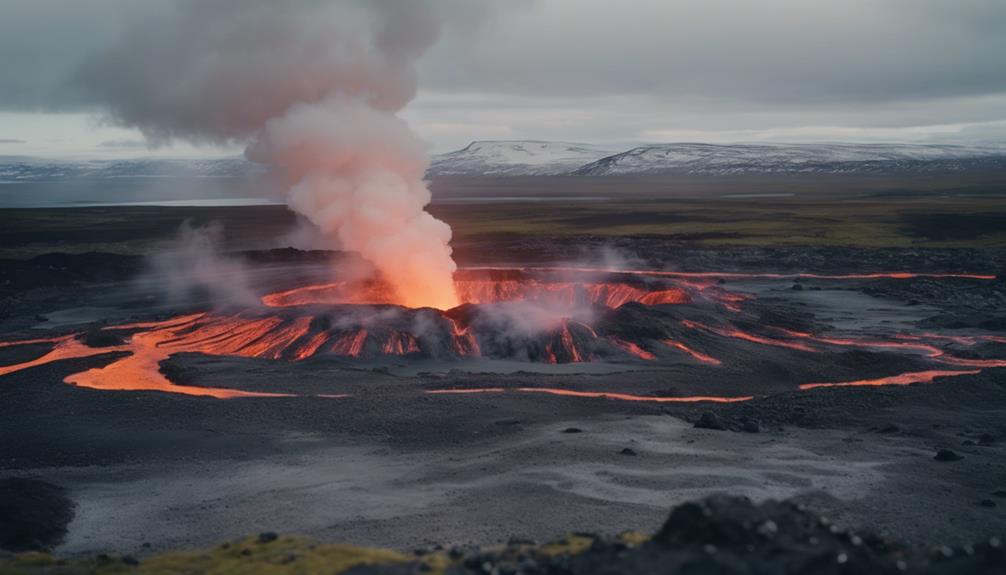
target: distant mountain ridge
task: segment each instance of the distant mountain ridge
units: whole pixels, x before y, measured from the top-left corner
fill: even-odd
[[[764,144],[724,145],[682,143],[642,146],[592,162],[571,171],[572,175],[700,174],[719,175],[805,173],[860,173],[949,171],[981,167],[1006,167],[1006,149],[994,147],[975,147],[944,145],[880,144],[808,144],[798,145]]]
[[[452,175],[561,175],[567,174],[585,165],[615,153],[617,149],[583,143],[535,141],[474,141],[463,149],[433,156],[428,174],[437,176]]]
[[[1006,147],[914,144],[729,144],[674,143],[639,146],[626,151],[590,158],[592,154],[603,153],[603,147],[564,142],[515,141],[477,141],[458,151],[434,156],[428,176],[466,175],[524,176],[533,175],[569,175],[590,176],[679,174],[714,175],[773,174],[819,174],[954,171],[979,168],[1006,168]]]
[[[459,150],[432,156],[428,177],[449,176],[570,176],[691,175],[723,176],[755,174],[863,174],[952,172],[976,169],[1006,169],[1006,146],[981,146],[906,144],[730,144],[672,143],[639,146],[623,151],[593,144],[523,140],[509,141],[476,141]],[[193,159],[55,160],[0,155],[0,182],[33,182],[77,179],[126,178],[242,178],[265,174],[269,169],[240,157]]]
[[[150,158],[107,160],[53,160],[34,158],[0,156],[0,182],[31,182],[61,180],[80,178],[155,178],[168,177],[223,178],[243,177],[266,171],[264,167],[250,162],[241,157],[202,159],[168,159]]]

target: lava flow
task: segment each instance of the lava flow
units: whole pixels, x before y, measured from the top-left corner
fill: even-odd
[[[799,389],[842,386],[901,385],[977,373],[986,368],[1006,367],[1006,359],[956,355],[946,349],[1005,343],[1006,338],[990,335],[894,334],[887,337],[840,337],[765,325],[744,309],[753,299],[751,295],[728,290],[713,280],[740,274],[622,271],[553,268],[546,270],[467,269],[455,274],[455,290],[462,304],[449,310],[397,306],[395,292],[380,281],[336,282],[298,287],[263,295],[262,307],[234,313],[204,312],[162,320],[127,323],[102,328],[117,344],[92,348],[81,333],[0,343],[0,347],[51,344],[49,351],[34,359],[0,367],[0,376],[65,360],[104,356],[105,366],[74,372],[63,381],[77,386],[108,390],[152,390],[223,398],[284,395],[176,384],[161,372],[161,363],[176,354],[185,353],[294,362],[329,357],[352,361],[383,361],[389,358],[457,360],[467,358],[500,359],[547,363],[618,362],[664,365],[668,362],[729,371],[737,353],[818,354],[836,347],[913,355],[921,368],[908,373],[843,382],[804,383]],[[552,388],[514,388],[517,392],[655,402],[744,401],[750,397],[659,397],[616,392],[577,391]],[[908,279],[916,277],[981,280],[991,277],[966,274],[895,274],[835,276],[804,274],[777,277],[808,277],[836,279]],[[441,390],[435,393],[474,393],[504,390]],[[779,274],[751,274],[742,277],[774,278]]]
[[[431,395],[445,395],[456,394],[460,395],[509,392],[532,393],[582,398],[605,399],[634,402],[669,403],[696,403],[700,402],[729,403],[743,402],[752,400],[753,396],[722,397],[716,396],[645,396],[613,392],[591,392],[554,388],[522,387],[509,389],[500,387],[493,388],[465,388],[428,390],[424,393]]]
[[[965,375],[976,375],[982,370],[967,370],[963,371],[945,370],[925,370],[927,371],[905,373],[887,377],[832,383],[816,383],[802,384],[798,387],[803,390],[831,387],[883,386],[894,385],[908,385],[920,383],[932,383],[938,378],[947,378]]]
[[[577,281],[529,275],[519,270],[494,270],[490,273],[485,271],[461,270],[455,274],[455,290],[462,304],[488,304],[509,301],[530,301],[553,307],[568,307],[591,305],[616,308],[632,301],[646,305],[681,304],[692,301],[687,289],[694,288],[694,283],[678,285],[673,284],[656,287],[629,280],[633,278],[604,281]],[[309,305],[353,304],[392,305],[399,303],[398,296],[385,284],[374,280],[358,282],[335,282],[296,288],[262,296],[262,303],[268,307],[291,307]],[[729,298],[733,304],[737,299]]]

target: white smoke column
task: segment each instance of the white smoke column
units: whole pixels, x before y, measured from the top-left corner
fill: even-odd
[[[447,308],[457,304],[452,275],[456,268],[451,256],[451,229],[425,211],[431,196],[422,178],[429,160],[420,141],[395,114],[416,95],[415,62],[434,42],[438,26],[430,4],[421,0],[176,0],[157,4],[152,16],[132,23],[119,44],[80,71],[80,90],[106,103],[111,122],[138,127],[153,144],[183,138],[195,141],[248,142],[246,157],[280,169],[288,183],[287,204],[336,240],[340,248],[359,253],[373,264],[396,292],[402,305]]]
[[[431,196],[422,178],[428,161],[422,145],[400,119],[372,108],[359,100],[335,97],[315,104],[297,105],[283,116],[269,121],[247,153],[250,159],[282,167],[294,183],[289,192],[288,201],[291,208],[305,216],[323,232],[336,238],[343,249],[357,252],[373,263],[397,293],[399,303],[412,307],[429,306],[444,309],[458,305],[452,277],[456,267],[451,255],[449,226],[424,210]]]

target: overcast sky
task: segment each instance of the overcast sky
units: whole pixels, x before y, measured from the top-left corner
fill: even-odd
[[[432,0],[442,26],[438,42],[419,62],[419,94],[401,113],[435,152],[450,150],[477,139],[537,139],[605,143],[617,146],[656,141],[901,141],[983,143],[1006,142],[1006,0],[676,0]],[[82,65],[116,41],[135,18],[148,17],[167,3],[124,0],[0,0],[0,155],[139,155],[149,153],[138,130],[110,125],[102,105],[75,87]],[[198,147],[178,142],[157,152],[182,155],[236,153],[241,146]]]

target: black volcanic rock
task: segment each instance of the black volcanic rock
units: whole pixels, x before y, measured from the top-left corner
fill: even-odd
[[[67,526],[74,515],[74,505],[63,488],[40,480],[23,478],[0,479],[0,549],[16,552],[51,548],[61,542],[67,531]]]
[[[96,348],[112,347],[125,344],[124,338],[110,331],[106,331],[96,328],[88,331],[79,336],[80,341],[89,347]]]
[[[341,571],[335,563],[341,556],[329,549],[292,538],[278,538],[272,533],[190,556],[198,563],[181,563],[177,572],[217,571],[239,559],[241,572],[276,571],[276,566],[298,562],[300,572],[312,565],[311,572],[338,572],[373,575],[400,575],[434,571],[452,575],[498,574],[551,575],[639,575],[672,574],[765,575],[825,574],[830,575],[883,575],[908,574],[947,575],[1006,572],[1006,557],[1001,540],[994,536],[962,548],[938,547],[934,551],[902,546],[882,538],[845,529],[793,502],[771,500],[756,504],[745,497],[715,496],[703,500],[685,503],[673,509],[661,529],[649,540],[631,532],[612,538],[587,532],[575,533],[540,547],[527,539],[513,538],[505,545],[486,549],[475,546],[424,549],[411,560],[376,560]],[[29,573],[91,573],[95,565],[116,572],[133,562],[103,554],[92,558],[68,559]],[[6,571],[5,557],[0,554],[0,572],[24,572],[24,570]],[[349,546],[350,557],[360,556]],[[264,539],[268,547],[259,547]]]
[[[703,412],[699,419],[694,425],[695,428],[717,430],[725,430],[726,427],[716,414],[711,412]]]
[[[949,462],[958,461],[964,458],[963,456],[952,450],[948,449],[940,449],[934,457],[934,460],[944,462]]]
[[[830,524],[803,510],[793,503],[770,501],[757,505],[747,498],[728,496],[714,496],[702,501],[686,503],[674,509],[665,523],[651,541],[654,545],[667,548],[693,544],[714,545],[721,549],[732,548],[742,549],[754,545],[760,545],[769,540],[807,541],[813,537],[827,539],[833,536]]]

